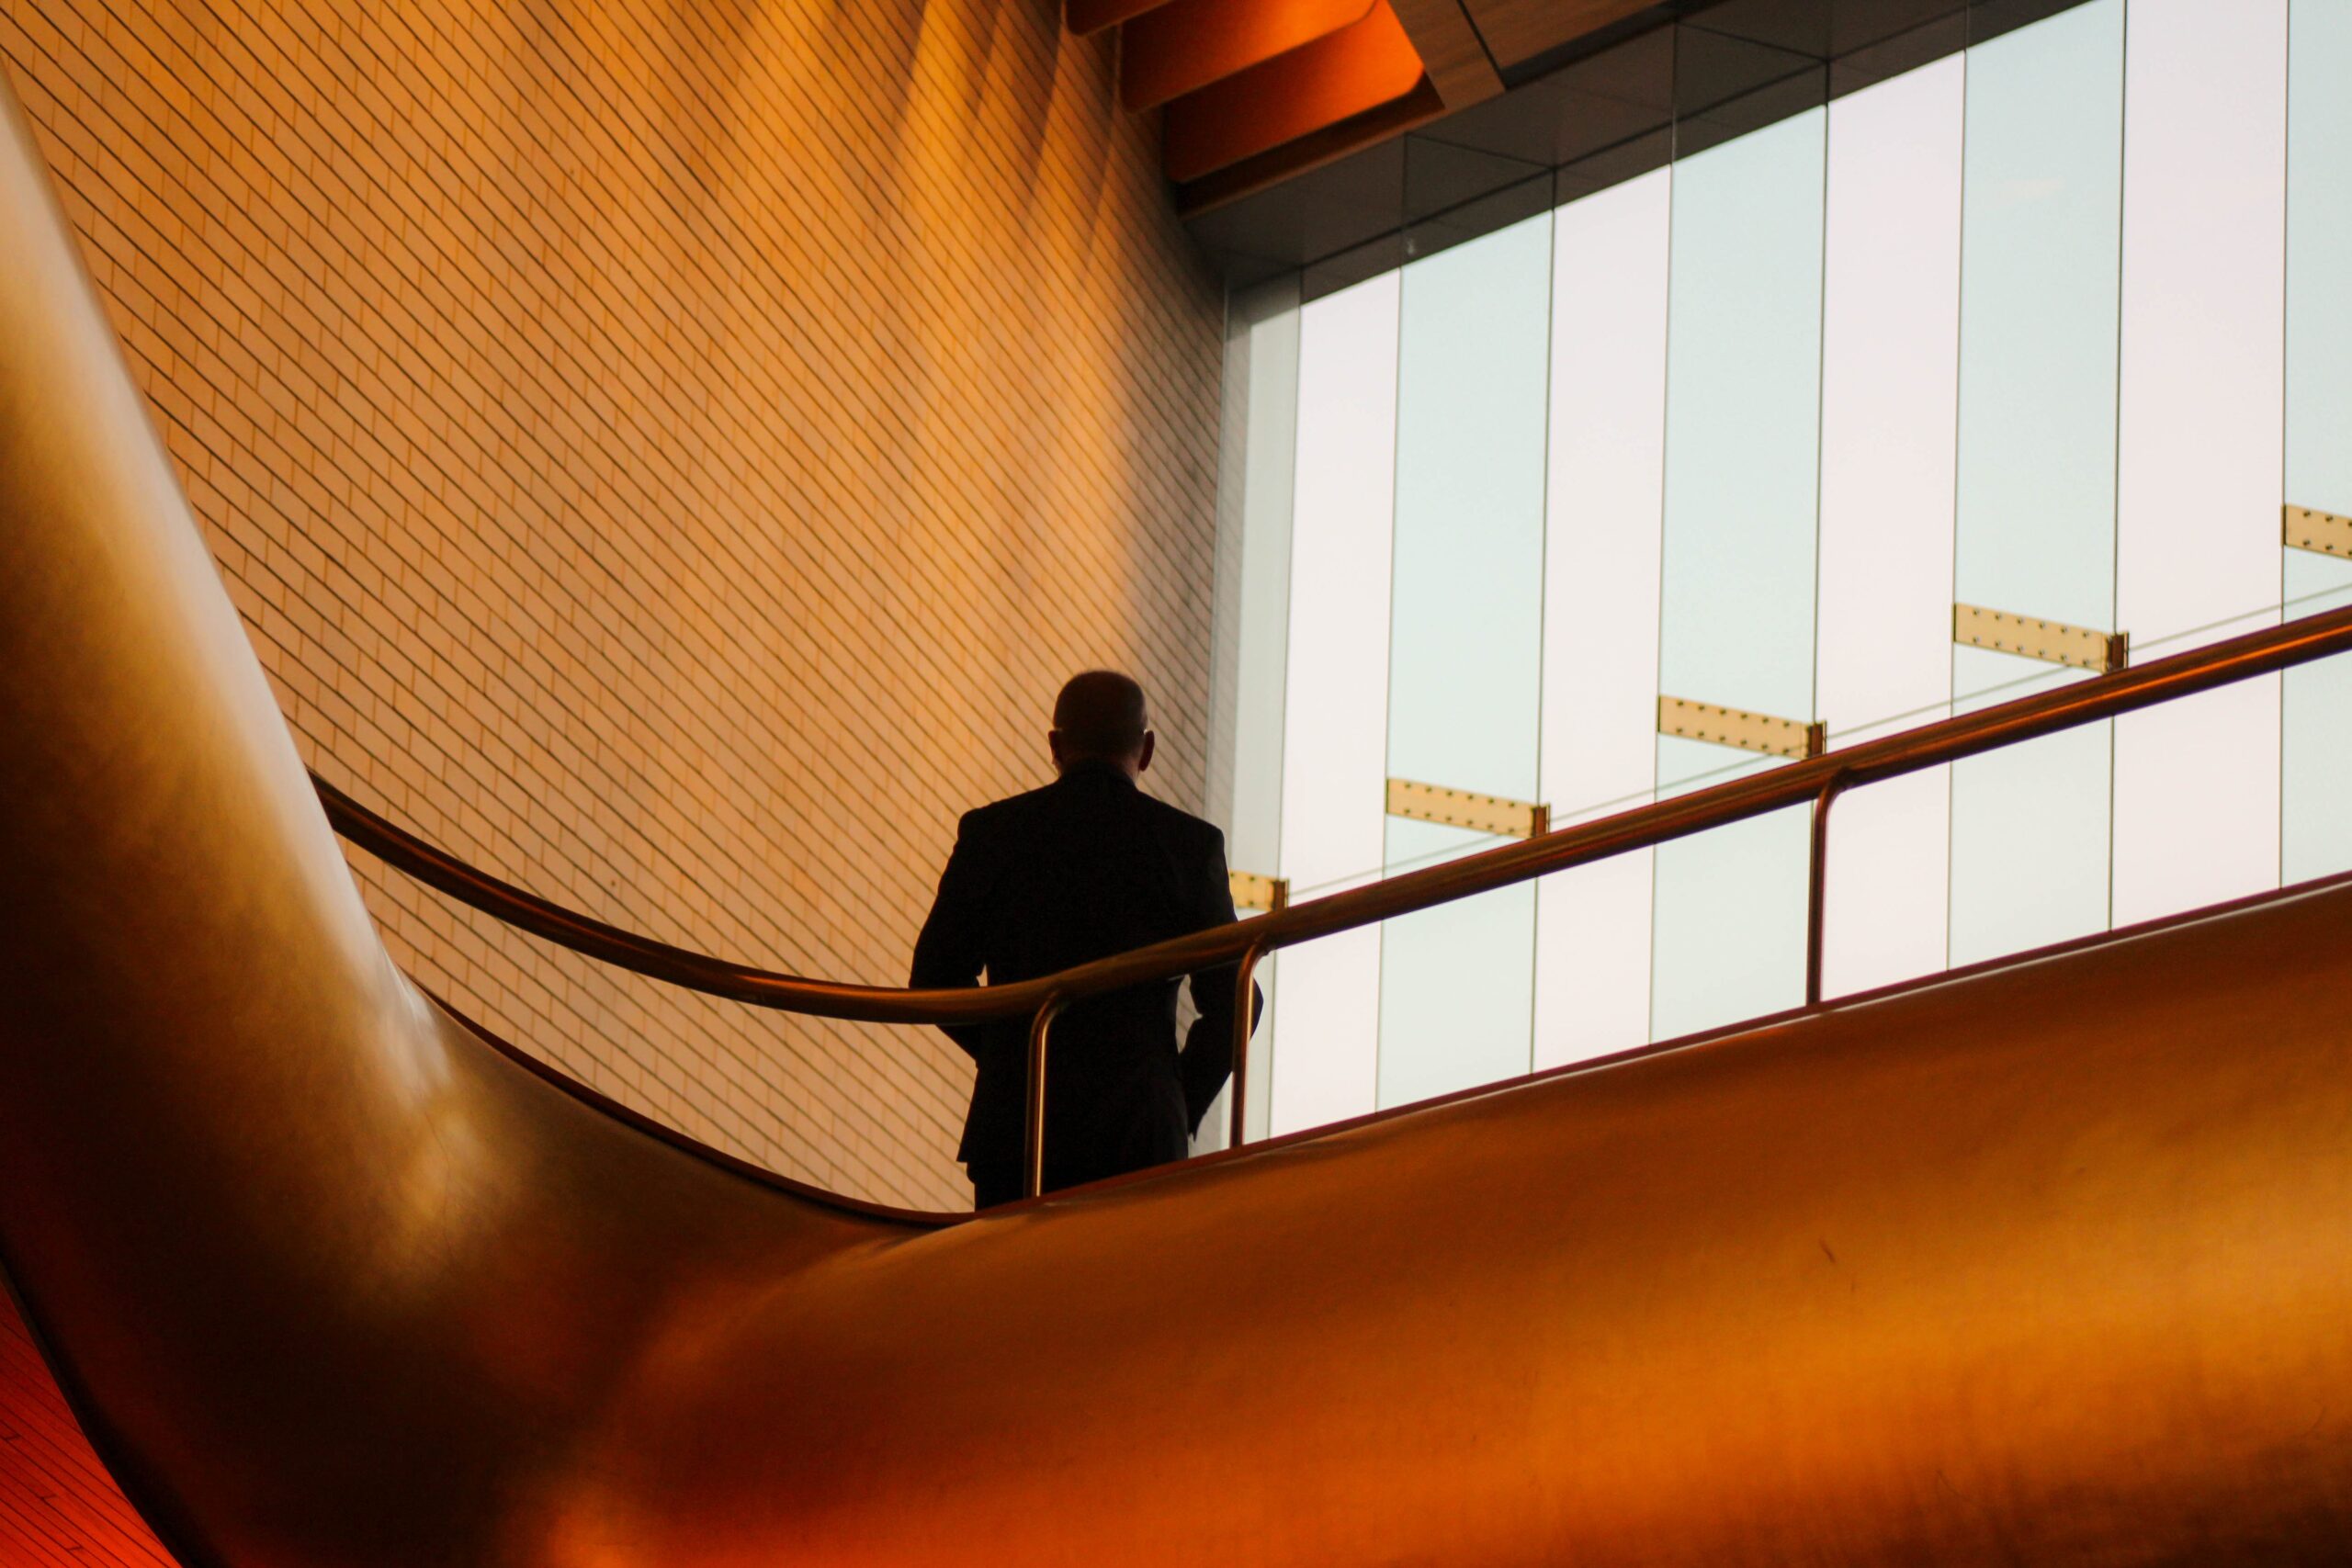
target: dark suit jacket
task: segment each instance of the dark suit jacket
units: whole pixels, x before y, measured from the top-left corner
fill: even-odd
[[[1114,765],[1085,763],[1071,767],[1054,784],[967,813],[914,955],[910,984],[926,988],[1016,982],[1234,919],[1221,831],[1144,794]],[[1046,1143],[1049,1186],[1087,1180],[1184,1156],[1186,1141],[1231,1071],[1233,972],[1230,966],[1190,976],[1199,1016],[1180,1055],[1177,1039],[1177,982],[1165,982],[1077,1002],[1057,1017],[1049,1039]],[[947,1030],[978,1066],[959,1157],[978,1167],[1019,1161],[1024,1135],[1027,1020]]]

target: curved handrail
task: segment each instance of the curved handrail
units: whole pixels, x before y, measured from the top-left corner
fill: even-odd
[[[1140,948],[1035,979],[973,989],[910,990],[815,980],[736,964],[647,938],[569,909],[482,873],[396,826],[312,774],[331,823],[343,837],[388,863],[483,913],[589,957],[708,995],[812,1016],[907,1024],[964,1024],[1033,1016],[1051,998],[1070,999],[1242,963],[1276,950],[1524,882],[1560,870],[1814,801],[1826,790],[1843,792],[2352,649],[2351,605],[1730,781],[1684,795],[1292,906],[1283,910]]]
[[[595,959],[710,995],[808,1015],[910,1024],[962,1024],[1029,1017],[1023,1169],[1030,1196],[1042,1191],[1048,1033],[1058,1012],[1077,998],[1231,965],[1236,996],[1230,1142],[1243,1143],[1255,966],[1266,953],[1515,885],[1561,870],[1794,807],[1811,805],[1804,985],[1807,1004],[1821,1000],[1829,816],[1843,792],[2352,649],[2352,605],[1797,761],[1588,823],[1297,904],[1250,921],[1220,926],[1022,982],[948,990],[906,990],[813,980],[742,965],[650,939],[568,909],[470,867],[396,826],[312,773],[331,823],[346,839],[431,886],[492,917]]]

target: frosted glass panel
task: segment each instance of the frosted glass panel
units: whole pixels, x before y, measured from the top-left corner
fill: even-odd
[[[1668,695],[1807,722],[1814,715],[1814,623],[1819,438],[1825,110],[1817,109],[1679,162],[1673,185],[1659,690]],[[1657,857],[1653,1031],[1662,1038],[1801,1002],[1807,856],[1804,832],[1777,818],[1660,846]],[[1744,753],[1661,736],[1657,754],[1661,787],[1687,786],[1718,769],[1758,765]]]
[[[1656,780],[1656,662],[1664,454],[1668,242],[1671,175],[1663,169],[1559,209],[1555,218],[1545,579],[1541,786],[1558,827],[1646,803]],[[1546,877],[1538,886],[1534,1066],[1542,1068],[1639,1045],[1648,1040],[1653,853],[1645,850]]]
[[[1226,829],[1227,863],[1238,869],[1270,874],[1279,863],[1283,707],[1298,388],[1299,299],[1295,279],[1236,294],[1228,302],[1219,489],[1214,696],[1208,815]],[[1272,1013],[1278,961],[1260,965],[1269,1013],[1250,1044],[1250,1134],[1262,1138],[1268,1125]],[[1195,1154],[1226,1147],[1230,1125],[1230,1086],[1215,1100],[1192,1144]]]
[[[1388,772],[1395,777],[1525,800],[1537,789],[1552,216],[1546,213],[1404,269],[1396,447],[1395,563],[1389,674]],[[1525,886],[1390,922],[1383,939],[1379,1097],[1384,1106],[1528,1071],[1532,1026],[1534,890]],[[1431,863],[1494,841],[1435,825],[1391,818],[1385,837],[1390,868]]]
[[[1238,868],[1271,874],[1279,860],[1281,782],[1295,468],[1300,318],[1296,288],[1293,285],[1261,288],[1236,298],[1229,305],[1225,382],[1224,469],[1220,476],[1218,547],[1220,551],[1216,695],[1223,722],[1216,729],[1220,765],[1212,768],[1212,779],[1227,794],[1218,815],[1227,832],[1228,859]]]
[[[1971,50],[1966,88],[1955,598],[1974,605],[2105,630],[2113,629],[2123,35],[2122,0],[2097,0]],[[1958,764],[1952,773],[1951,959],[1960,964],[2103,929],[2108,921],[2111,741],[2104,724]],[[1954,649],[1954,695],[2009,694],[2075,678],[2075,673],[1980,649]]]
[[[1387,922],[1383,944],[1378,1098],[1382,1107],[1402,1105],[1530,1072],[1534,887],[1521,885]],[[1397,865],[1430,863],[1496,845],[1494,838],[1431,823],[1392,818],[1388,825],[1388,851]]]
[[[2345,805],[2352,796],[2352,655],[2343,655],[2285,671],[2282,676],[2281,813],[2280,870],[2282,881],[2290,884],[2352,870],[2352,813]],[[2352,604],[2352,563],[2303,551],[2288,550],[2284,573],[2290,615],[2305,615]]]
[[[2123,36],[2121,0],[2097,0],[1973,49],[1968,62],[1964,192],[1957,592],[1973,604],[2112,630]]]
[[[1836,747],[1941,717],[1950,696],[1964,61],[1955,56],[1840,99],[1830,107],[1825,292],[1819,605],[1819,713]],[[1943,770],[1849,795],[1833,811],[1824,967],[1825,995],[1848,993],[1941,969],[1947,950],[1950,782]]]
[[[2345,0],[2295,0],[2290,10],[2288,176],[2286,502],[2352,516],[2352,4]],[[2290,882],[2352,869],[2352,655],[2285,672],[2282,799],[2282,875]],[[2291,615],[2352,604],[2352,563],[2288,549],[2283,581]]]
[[[2287,0],[2136,0],[2130,8],[2127,61],[2117,610],[2138,646],[2171,651],[2277,624],[2281,485]],[[2118,720],[2115,728],[2113,921],[2125,925],[2276,886],[2279,837],[2279,689],[2270,677]]]
[[[1375,876],[1383,854],[1391,527],[1395,454],[1399,279],[1391,274],[1306,305],[1301,312],[1295,493],[1293,510],[1280,874],[1290,878],[1298,899]],[[1286,950],[1275,961],[1280,1005],[1274,1023],[1269,1127],[1277,1134],[1367,1112],[1374,1106],[1381,932],[1372,927]]]
[[[1804,720],[1812,716],[1825,110],[1815,110],[1679,163],[1673,181],[1661,689],[1671,694]]]

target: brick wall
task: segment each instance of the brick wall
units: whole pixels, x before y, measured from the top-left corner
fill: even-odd
[[[896,985],[960,808],[1042,780],[1044,713],[1061,677],[1095,661],[1135,669],[1159,699],[1163,795],[1196,805],[1205,746],[1220,297],[1167,209],[1149,129],[1116,112],[1108,42],[1065,40],[1054,0],[0,0],[0,55],[36,126],[142,386],[308,760],[364,799],[482,867],[606,919],[720,954],[823,976]],[[461,1008],[602,1089],[732,1151],[842,1191],[927,1207],[969,1201],[950,1157],[969,1070],[935,1035],[798,1021],[683,996],[508,934],[362,861],[354,863],[401,959]]]

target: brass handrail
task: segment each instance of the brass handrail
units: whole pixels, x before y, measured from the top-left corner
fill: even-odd
[[[727,962],[647,938],[565,908],[476,870],[394,825],[312,773],[331,823],[344,838],[420,881],[486,914],[584,955],[701,993],[807,1015],[891,1023],[963,1024],[1031,1017],[1031,1125],[1023,1152],[1034,1179],[1041,1156],[1042,1079],[1048,1010],[1086,997],[1256,960],[1273,951],[1519,884],[1555,872],[1804,804],[1814,807],[1807,943],[1807,1001],[1819,1001],[1828,806],[1842,792],[2352,650],[2351,605],[1725,782],[1690,794],[1287,907],[1283,911],[1200,931],[1026,981],[975,988],[912,990],[817,981]],[[1236,1079],[1242,1084],[1252,1009],[1237,1007]],[[1234,1142],[1241,1142],[1243,1096],[1232,1097]]]

